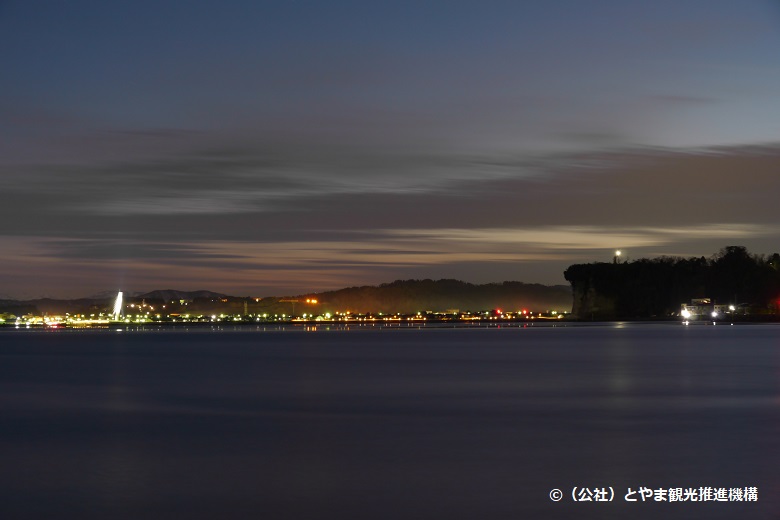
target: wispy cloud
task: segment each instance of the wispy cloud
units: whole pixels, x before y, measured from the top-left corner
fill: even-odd
[[[370,281],[385,281],[402,276],[449,276],[472,280],[524,278],[515,271],[519,265],[542,281],[556,282],[569,263],[607,258],[615,248],[629,249],[633,258],[673,251],[709,254],[728,244],[744,244],[759,252],[774,252],[780,233],[776,217],[776,193],[780,192],[780,147],[774,145],[698,150],[633,149],[528,157],[500,154],[388,155],[346,156],[318,153],[300,159],[288,154],[266,155],[233,150],[159,162],[124,163],[101,169],[45,169],[13,178],[0,212],[0,219],[15,223],[4,230],[0,268],[16,285],[24,284],[24,272],[41,281],[54,272],[85,274],[96,284],[124,273],[146,284],[166,277],[195,276],[240,288],[244,282],[256,288],[299,289],[330,288]],[[319,177],[316,171],[334,171]],[[62,275],[52,283],[63,285]],[[86,294],[105,289],[99,285]]]
[[[652,227],[626,228],[618,226],[561,226],[526,228],[452,229],[417,229],[389,230],[384,233],[399,239],[421,239],[426,242],[445,242],[475,244],[484,247],[484,244],[502,245],[507,244],[543,248],[547,250],[605,249],[614,248],[616,244],[625,247],[643,247],[663,245],[685,240],[750,238],[770,236],[780,233],[780,225],[734,224],[720,223],[701,226],[687,226],[683,224],[679,227],[657,228]]]

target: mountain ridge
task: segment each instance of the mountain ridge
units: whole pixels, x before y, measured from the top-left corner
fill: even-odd
[[[409,279],[374,285],[348,287],[331,291],[286,296],[255,298],[233,296],[206,290],[184,291],[173,289],[160,289],[142,293],[125,294],[125,300],[144,300],[178,304],[182,301],[190,303],[188,309],[194,313],[199,306],[212,312],[221,306],[232,312],[241,312],[245,308],[250,312],[291,312],[293,302],[307,303],[307,307],[298,306],[298,311],[320,313],[350,310],[354,312],[415,312],[428,311],[441,312],[452,309],[469,310],[483,310],[501,308],[516,310],[523,308],[569,310],[572,302],[571,289],[568,285],[547,285],[510,281],[482,284],[474,284],[453,279]],[[41,313],[86,312],[82,309],[92,309],[109,306],[116,294],[112,292],[110,297],[61,300],[46,298],[30,300],[0,300],[0,312],[7,312],[11,308],[17,309],[34,307]],[[317,303],[306,302],[307,298]]]

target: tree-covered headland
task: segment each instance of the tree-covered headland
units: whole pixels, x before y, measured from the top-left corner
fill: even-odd
[[[743,246],[727,246],[710,258],[700,257],[685,258],[675,257],[662,257],[625,262],[578,264],[570,266],[564,273],[565,279],[571,283],[574,297],[572,313],[581,320],[634,319],[641,318],[663,318],[678,315],[682,303],[687,303],[696,298],[709,298],[715,303],[736,305],[742,313],[754,316],[777,314],[780,301],[780,254],[764,255],[752,254]]]

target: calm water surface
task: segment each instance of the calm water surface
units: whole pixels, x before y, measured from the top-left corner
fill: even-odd
[[[727,326],[665,324],[471,329],[415,329],[187,331],[0,331],[0,518],[118,518],[419,519],[780,518],[780,327],[772,325]],[[640,487],[758,487],[758,503],[626,503],[622,495]],[[614,487],[613,503],[574,503],[572,487]],[[554,504],[548,496],[553,487],[564,491],[564,500]]]

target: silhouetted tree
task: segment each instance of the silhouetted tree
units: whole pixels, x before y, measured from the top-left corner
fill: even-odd
[[[727,246],[709,260],[703,257],[695,258],[668,258],[645,259],[619,264],[596,263],[572,265],[564,273],[565,278],[571,283],[574,290],[575,306],[583,308],[586,313],[589,306],[612,309],[609,317],[622,318],[663,316],[678,312],[681,303],[697,298],[709,297],[721,303],[746,303],[766,309],[778,306],[780,295],[780,255],[774,254],[767,258],[759,255],[751,255],[744,246]]]

